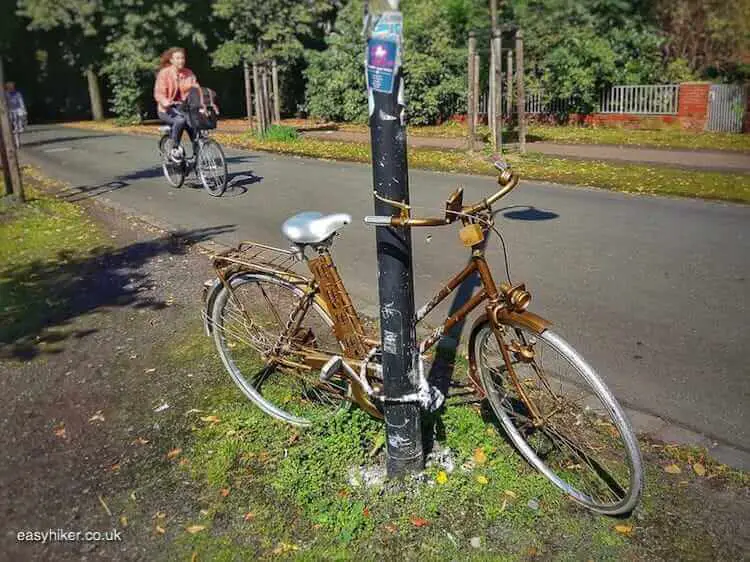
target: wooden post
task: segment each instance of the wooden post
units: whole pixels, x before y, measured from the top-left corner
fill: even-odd
[[[479,116],[480,100],[481,100],[479,84],[480,84],[480,55],[475,51],[474,60],[474,81],[473,90],[475,94],[474,97],[474,128],[473,134],[476,139],[479,124]]]
[[[252,66],[253,78],[253,82],[255,93],[255,107],[257,119],[257,130],[258,134],[262,134],[265,130],[263,120],[263,116],[264,114],[262,106],[261,88],[260,86],[259,71],[257,63],[253,62]]]
[[[268,63],[263,64],[263,72],[261,80],[263,81],[263,106],[266,111],[266,129],[273,123],[273,107],[271,103],[271,86],[268,74]]]
[[[523,32],[519,29],[516,33],[516,41],[517,95],[518,126],[519,150],[523,155],[526,151],[526,145],[525,100],[524,72],[523,59]]]
[[[492,42],[492,50],[497,62],[491,80],[495,85],[493,98],[490,100],[493,106],[493,115],[494,121],[493,125],[494,135],[493,142],[495,153],[502,154],[502,72],[501,64],[502,58],[502,41],[500,31],[495,31]]]
[[[5,82],[2,57],[0,60],[0,84],[3,88],[0,92],[0,133],[2,136],[3,164],[6,187],[5,189],[7,193],[9,185],[18,201],[24,202],[25,198],[17,156],[16,147],[13,138],[7,103],[4,88]]]
[[[476,37],[474,32],[469,32],[469,39],[468,68],[468,84],[467,107],[468,143],[468,150],[473,152],[475,140],[474,136],[475,130],[475,99],[478,93],[474,91],[475,78]]]
[[[279,90],[278,71],[278,67],[275,58],[272,62],[272,80],[274,103],[274,121],[279,124],[281,120],[280,113],[280,95]]]
[[[253,119],[252,91],[252,87],[250,70],[250,66],[247,60],[243,58],[243,65],[244,83],[245,91],[246,111],[249,127],[252,127]]]
[[[93,120],[98,121],[103,120],[104,116],[102,101],[98,78],[95,72],[91,66],[86,68],[85,73],[87,79],[92,115]]]
[[[508,49],[507,53],[506,84],[506,117],[510,123],[512,115],[512,103],[513,81],[513,53],[511,49]]]

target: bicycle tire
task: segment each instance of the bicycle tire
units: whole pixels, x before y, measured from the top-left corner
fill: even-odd
[[[208,139],[200,147],[196,160],[196,170],[199,178],[204,188],[211,196],[218,197],[224,194],[227,187],[227,178],[228,174],[225,156],[222,148],[219,143],[212,139]],[[211,161],[207,160],[212,152]],[[208,176],[211,171],[211,177]]]
[[[537,341],[533,346],[535,355],[529,378],[521,378],[523,362],[520,355],[514,355],[514,369],[523,383],[524,390],[543,413],[549,413],[550,418],[538,427],[529,427],[528,410],[509,380],[498,382],[507,367],[502,359],[494,370],[484,362],[487,341],[497,343],[489,321],[485,320],[475,326],[470,337],[470,362],[479,376],[489,404],[515,447],[529,463],[574,500],[590,510],[607,515],[621,515],[631,512],[639,501],[643,487],[643,464],[636,438],[624,412],[611,392],[591,366],[560,336],[548,329],[539,334],[517,326],[504,326],[505,333],[521,342]],[[545,347],[536,348],[541,341],[560,355],[562,365],[567,364],[577,370],[580,380],[562,374],[558,364],[549,369],[542,365]],[[578,488],[587,480],[591,481],[598,494],[611,495],[611,501],[606,501]],[[586,404],[581,412],[573,414],[575,403],[571,394],[580,394],[578,401]],[[595,448],[594,441],[599,435],[604,443],[612,443],[610,447]],[[573,421],[574,430],[558,428],[567,418]],[[610,471],[614,460],[624,460],[624,466]],[[556,449],[540,454],[545,441]],[[542,384],[536,389],[536,379],[547,379],[547,385]],[[583,446],[576,442],[576,433],[583,439]],[[543,378],[536,374],[535,368],[542,368]],[[558,383],[560,388],[559,394],[552,390]],[[618,439],[622,449],[616,451]],[[588,446],[595,454],[586,451]],[[539,444],[537,451],[534,442]]]
[[[338,393],[331,393],[312,382],[311,388],[305,389],[299,403],[291,403],[296,398],[286,394],[285,386],[289,380],[294,387],[294,376],[279,370],[269,371],[268,362],[259,360],[278,339],[278,334],[264,333],[264,325],[280,324],[287,319],[286,310],[273,312],[270,319],[264,319],[260,310],[256,309],[249,313],[253,325],[247,326],[244,318],[232,317],[227,310],[231,295],[225,286],[216,297],[211,310],[207,311],[213,327],[214,341],[224,367],[243,394],[264,412],[279,420],[298,426],[309,426],[318,420],[350,407],[348,380],[336,377],[329,383]],[[264,301],[270,304],[269,292],[278,302],[284,294],[292,298],[288,304],[297,303],[306,296],[302,288],[273,275],[258,273],[241,273],[228,280],[235,296],[241,302],[234,303],[236,308],[242,307],[241,292],[244,285],[255,283],[259,290],[249,291],[248,300],[256,306]],[[314,299],[305,315],[304,326],[316,341],[337,346],[336,352],[340,353],[342,348],[333,331],[333,322],[327,312]],[[267,390],[263,388],[273,376],[278,378],[282,386]],[[238,337],[236,325],[227,326],[227,318],[242,325],[244,338]],[[295,344],[291,342],[287,354],[293,357]],[[312,310],[316,313],[318,322],[308,319]],[[302,413],[302,405],[309,406],[310,413],[306,415]],[[319,402],[331,397],[331,403],[323,405]],[[249,373],[242,373],[254,370],[252,381]],[[263,368],[257,369],[259,363],[266,363]],[[317,372],[310,376],[317,379]],[[309,334],[303,330],[305,337]],[[232,341],[228,337],[235,336]]]
[[[185,162],[179,163],[172,162],[169,156],[169,152],[173,143],[169,135],[163,135],[160,139],[158,146],[159,152],[162,162],[162,170],[165,177],[169,184],[175,188],[180,188],[183,184],[187,175],[186,170]]]

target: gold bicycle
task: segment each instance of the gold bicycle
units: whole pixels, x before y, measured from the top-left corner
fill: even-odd
[[[342,214],[301,213],[284,222],[282,230],[291,243],[290,251],[248,241],[213,258],[217,277],[204,286],[204,315],[206,332],[213,337],[224,366],[243,393],[266,413],[291,424],[306,426],[355,404],[378,418],[386,401],[417,401],[425,410],[434,411],[442,406],[446,397],[426,380],[424,359],[440,337],[482,304],[485,309],[470,331],[468,385],[479,400],[487,400],[513,445],[532,465],[577,502],[597,512],[610,515],[629,513],[639,501],[643,480],[642,461],[637,441],[622,408],[591,366],[569,344],[550,328],[550,322],[528,310],[531,296],[523,284],[496,283],[485,257],[484,241],[490,229],[497,233],[491,206],[515,187],[519,178],[504,162],[498,162],[500,191],[474,205],[464,206],[462,188],[455,191],[446,202],[444,218],[412,218],[409,205],[385,200],[401,210],[397,217],[365,217],[366,224],[398,228],[449,225],[460,220],[459,239],[471,252],[471,260],[413,318],[416,325],[473,274],[478,274],[482,287],[419,344],[417,392],[403,397],[384,397],[379,339],[368,334],[336,269],[331,253],[334,236],[352,217]],[[311,275],[298,274],[294,266],[305,263]]]

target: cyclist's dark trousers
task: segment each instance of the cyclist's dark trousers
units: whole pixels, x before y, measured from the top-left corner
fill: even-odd
[[[158,117],[163,121],[171,126],[171,132],[170,136],[175,144],[179,143],[182,136],[183,131],[187,129],[190,138],[193,143],[195,140],[195,133],[188,125],[186,116],[174,107],[170,107],[166,112],[158,112]]]

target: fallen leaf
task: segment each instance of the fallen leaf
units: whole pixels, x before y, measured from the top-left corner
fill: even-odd
[[[447,483],[448,479],[447,475],[445,471],[441,471],[437,474],[436,478],[436,482],[439,484],[443,484]]]
[[[189,463],[188,459],[183,457],[184,458],[181,458],[179,462],[178,461],[179,466],[184,466],[188,464],[190,464]]]
[[[537,548],[533,547],[529,547],[527,550],[527,555],[531,557],[535,557],[538,553],[538,552]]]
[[[105,420],[104,416],[102,415],[102,411],[100,410],[95,413],[91,418],[88,419],[89,423],[94,423],[92,422],[99,421],[104,422]]]
[[[182,450],[181,448],[175,448],[167,453],[166,458],[167,456],[167,459],[171,460],[175,458],[181,454]]]
[[[338,497],[342,498],[347,497],[351,494],[350,493],[349,490],[345,489],[342,489],[337,492]]]
[[[55,435],[60,438],[66,438],[66,431],[65,427],[62,425],[54,429],[54,431]]]
[[[127,527],[128,525],[128,521],[127,517],[123,515],[123,516],[120,517],[120,522],[122,527]]]
[[[196,562],[198,561],[198,557],[196,552],[193,552],[191,558],[191,562]]]
[[[246,512],[243,518],[245,522],[246,521],[250,521],[255,518],[255,514],[252,512]]]
[[[480,484],[484,485],[488,484],[489,481],[486,476],[482,475],[478,475],[476,478],[476,481]]]
[[[681,469],[676,464],[672,464],[667,466],[664,468],[664,471],[670,474],[679,474],[681,473]]]
[[[416,527],[421,527],[429,525],[430,523],[429,521],[425,519],[420,517],[413,516],[410,518],[410,522]]]
[[[706,470],[705,466],[701,463],[697,463],[693,464],[693,469],[695,473],[699,476],[705,476],[706,472]]]
[[[286,553],[290,551],[295,551],[300,548],[293,544],[283,543],[282,541],[272,552],[277,555]]]
[[[629,524],[619,524],[614,526],[615,530],[615,531],[619,533],[624,535],[628,535],[632,534],[633,528],[633,526]]]
[[[99,493],[98,498],[98,499],[100,503],[106,512],[110,517],[112,517],[112,513],[111,513],[110,509],[100,494]]]
[[[226,497],[230,494],[230,490],[227,488],[222,488],[220,491],[220,493],[222,497]]]
[[[298,441],[300,437],[300,434],[295,432],[289,439],[288,441],[288,445],[290,445]]]
[[[517,495],[514,491],[510,490],[505,490],[504,493],[507,496],[513,499],[517,499]]]
[[[215,424],[220,422],[220,420],[217,416],[213,415],[208,415],[210,416],[201,417],[200,420],[209,423],[213,423]]]
[[[363,516],[369,518],[371,515],[371,513],[368,507],[365,507],[363,510]]]
[[[186,531],[191,534],[194,534],[199,532],[205,529],[205,526],[201,525],[191,525],[186,528]]]
[[[110,468],[111,471],[114,472],[118,472],[120,469],[120,463],[114,463]]]
[[[155,531],[159,534],[165,534],[165,532],[166,532],[164,528],[158,525],[156,526],[155,527]]]
[[[483,464],[487,462],[487,457],[483,449],[481,448],[476,448],[473,455],[473,458],[476,464]]]
[[[156,372],[156,368],[148,368],[147,370],[146,368],[144,372],[147,374],[150,374]]]
[[[153,517],[153,518],[158,519],[164,519],[166,518],[166,514],[163,512],[158,511]]]
[[[389,532],[391,533],[395,533],[398,531],[398,527],[396,525],[391,523],[388,523],[384,525],[384,529]]]
[[[150,441],[141,437],[139,437],[133,441],[132,444],[139,445],[144,445],[149,443]]]

